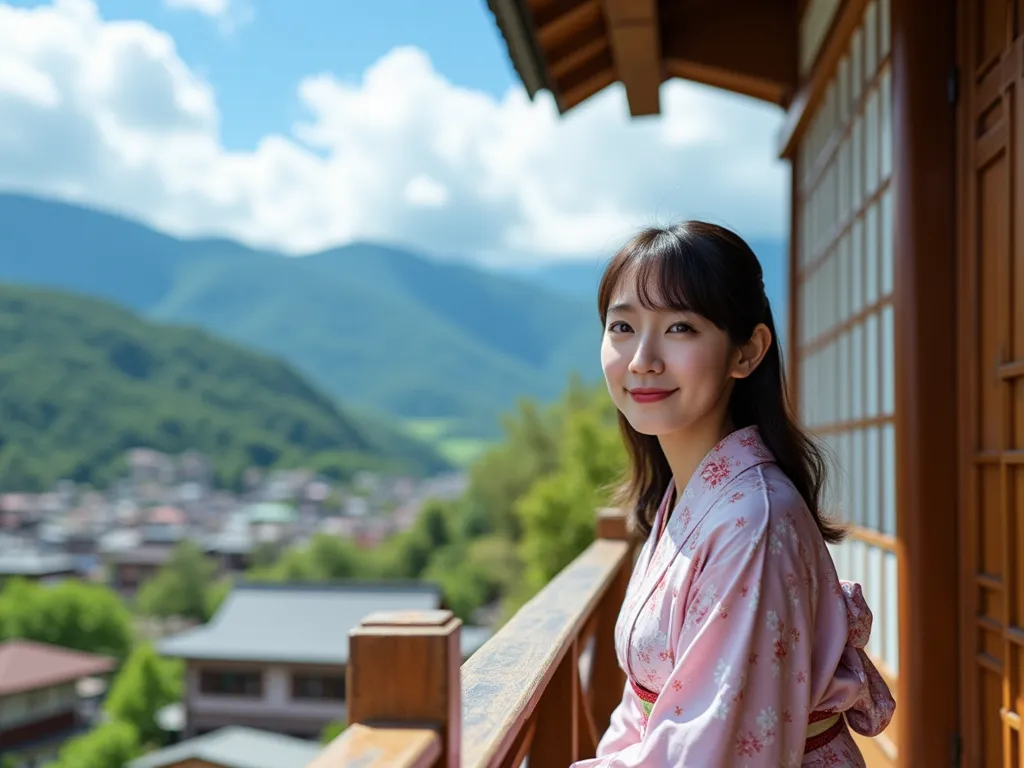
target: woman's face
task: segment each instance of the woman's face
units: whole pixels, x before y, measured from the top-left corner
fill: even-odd
[[[698,314],[671,310],[648,310],[641,305],[634,280],[626,273],[613,295],[607,313],[601,351],[602,364],[608,388],[615,404],[636,431],[648,435],[661,436],[701,427],[720,428],[725,422],[739,355],[725,332]]]

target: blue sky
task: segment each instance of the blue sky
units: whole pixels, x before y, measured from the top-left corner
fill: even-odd
[[[782,236],[787,220],[787,169],[776,157],[776,135],[783,117],[779,108],[677,80],[662,86],[663,116],[630,121],[621,87],[613,86],[562,118],[546,94],[528,101],[509,64],[503,41],[484,0],[301,0],[0,0],[0,190],[25,192],[103,207],[181,236],[228,236],[259,246],[298,254],[357,239],[380,240],[493,263],[592,257],[605,254],[640,225],[689,217],[713,218],[751,237]]]

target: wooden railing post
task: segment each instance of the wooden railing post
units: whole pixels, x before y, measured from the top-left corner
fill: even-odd
[[[459,768],[462,712],[460,689],[461,650],[460,645],[461,621],[447,610],[373,614],[365,618],[359,627],[351,631],[347,671],[348,713],[349,724],[419,727],[427,726],[437,729],[441,739],[441,756],[436,765],[446,768]]]
[[[620,508],[610,507],[597,510],[597,524],[596,537],[602,539],[629,541],[629,536],[626,515]]]
[[[625,683],[625,676],[619,666],[615,648],[614,629],[630,580],[633,557],[628,557],[623,562],[619,572],[603,597],[597,611],[598,615],[589,685],[590,708],[598,741],[610,722],[611,715],[621,699]],[[626,517],[623,511],[617,508],[598,509],[597,538],[624,541],[630,540]]]

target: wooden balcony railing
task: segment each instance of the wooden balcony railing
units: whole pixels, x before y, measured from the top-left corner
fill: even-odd
[[[614,653],[613,629],[628,583],[632,559],[623,516],[615,509],[598,513],[597,539],[460,667],[460,621],[447,611],[371,615],[351,635],[347,677],[349,725],[307,768],[518,768],[528,756],[530,768],[566,768],[573,761],[592,756],[626,683]]]

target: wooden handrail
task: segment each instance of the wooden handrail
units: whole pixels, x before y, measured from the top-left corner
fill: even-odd
[[[574,761],[591,756],[626,683],[615,656],[613,631],[630,575],[632,549],[622,513],[609,508],[598,512],[596,540],[533,598],[460,668],[459,646],[460,623],[448,610],[370,616],[351,634],[348,673],[349,727],[308,768],[393,765],[420,768],[516,768],[529,756],[530,768],[564,768]]]
[[[500,765],[536,711],[538,728],[533,740],[534,746],[564,741],[557,750],[568,758],[558,763],[564,766],[576,759],[579,746],[570,743],[569,734],[580,725],[581,687],[578,668],[583,645],[582,631],[614,581],[628,555],[628,543],[598,539],[522,608],[505,626],[466,662],[461,673],[464,717],[463,750],[465,768],[481,768]],[[531,750],[531,766],[537,765],[537,755]],[[583,733],[593,741],[599,734]],[[621,684],[616,694],[621,696]]]
[[[376,728],[355,724],[349,727],[309,764],[308,768],[337,768],[341,766],[359,766],[363,768],[431,768],[436,765],[441,753],[441,741],[437,732],[431,729]]]

